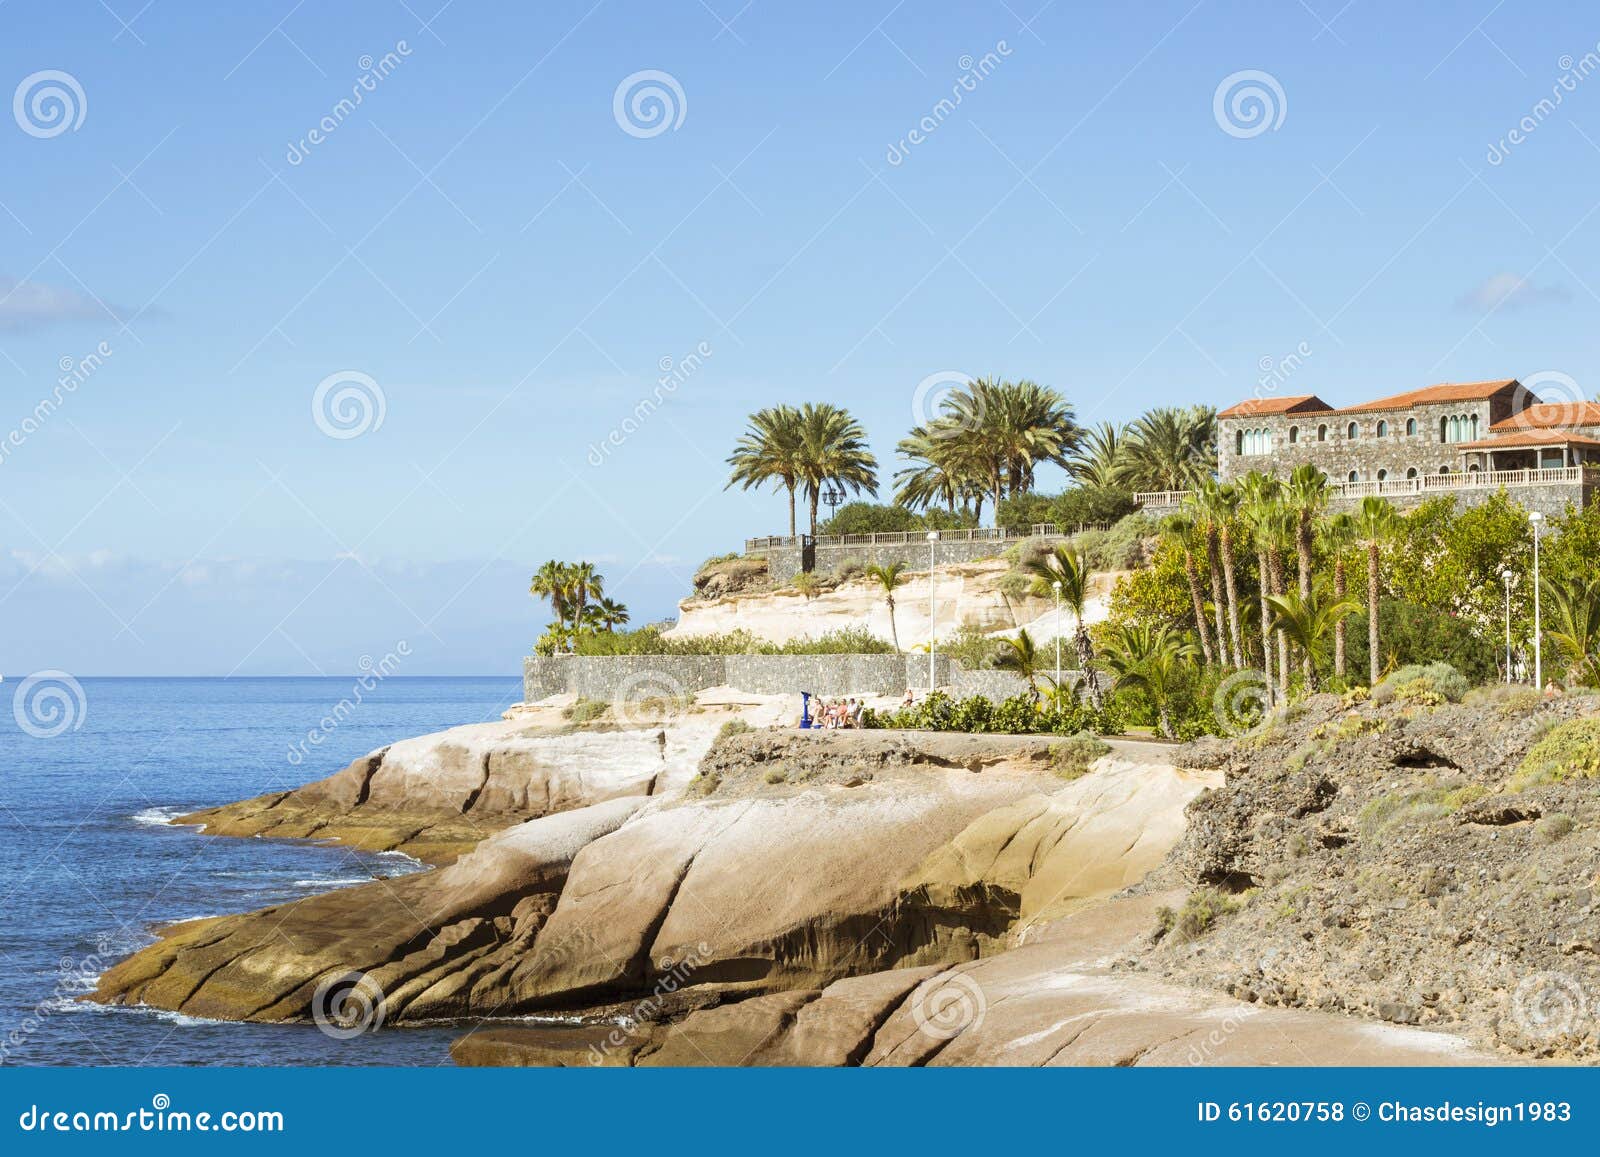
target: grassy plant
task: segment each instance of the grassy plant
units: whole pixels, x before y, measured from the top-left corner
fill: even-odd
[[[579,725],[584,725],[601,719],[610,712],[610,703],[580,697],[574,703],[563,709],[562,714],[563,718]]]
[[[1381,841],[1403,825],[1428,822],[1451,815],[1467,804],[1487,796],[1489,790],[1478,783],[1449,788],[1428,781],[1422,786],[1396,791],[1373,800],[1364,806],[1358,816],[1358,824],[1363,838]]]
[[[1076,733],[1050,745],[1048,751],[1053,772],[1061,778],[1068,780],[1076,779],[1087,773],[1094,762],[1111,751],[1111,747],[1092,733],[1086,731]]]
[[[1514,792],[1541,784],[1558,783],[1574,779],[1600,779],[1600,717],[1588,716],[1563,723],[1553,728],[1532,747],[1511,779],[1509,786]]]
[[[1179,910],[1164,906],[1158,909],[1157,916],[1160,929],[1176,943],[1186,943],[1198,938],[1211,928],[1219,918],[1237,911],[1247,902],[1247,893],[1236,896],[1211,888],[1200,888],[1190,893]]]
[[[735,736],[751,732],[755,730],[748,722],[741,718],[728,719],[722,726],[715,738],[719,741]]]
[[[1555,843],[1571,833],[1577,826],[1572,817],[1563,813],[1557,813],[1540,820],[1535,826],[1535,836],[1543,843]]]
[[[1433,662],[1425,665],[1415,664],[1400,667],[1371,690],[1372,700],[1381,703],[1393,700],[1425,706],[1438,706],[1448,702],[1460,702],[1470,689],[1467,678],[1447,662]]]

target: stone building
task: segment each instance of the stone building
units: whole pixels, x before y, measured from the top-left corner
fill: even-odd
[[[1515,491],[1522,504],[1557,514],[1570,502],[1583,505],[1600,482],[1600,402],[1545,403],[1514,378],[1490,381],[1436,385],[1345,407],[1335,407],[1313,395],[1252,398],[1218,412],[1219,476],[1225,483],[1256,470],[1282,479],[1300,465],[1313,464],[1333,483],[1335,502],[1379,494],[1403,503],[1446,492],[1469,504],[1502,487]],[[1138,494],[1145,509],[1156,514],[1179,505],[1181,493]]]

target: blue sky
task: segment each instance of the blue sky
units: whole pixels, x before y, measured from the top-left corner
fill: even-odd
[[[90,375],[0,459],[0,672],[58,668],[81,674],[345,673],[407,641],[409,674],[511,672],[546,618],[526,595],[527,573],[546,557],[594,559],[641,622],[670,615],[698,561],[784,524],[781,499],[722,491],[724,457],[750,409],[779,401],[832,400],[857,412],[890,469],[920,381],[942,371],[1034,378],[1064,391],[1084,419],[1128,419],[1154,404],[1236,401],[1254,391],[1263,366],[1302,352],[1284,392],[1317,392],[1335,404],[1439,381],[1566,372],[1592,397],[1600,233],[1600,83],[1595,13],[1575,5],[1260,3],[652,3],[448,4],[427,0],[343,4],[11,1],[0,8],[0,96],[27,90],[0,128],[0,434],[19,431],[67,364],[107,348]],[[382,420],[353,438],[328,437],[311,412],[318,383],[346,373],[382,393]],[[647,69],[674,79],[672,128],[618,123],[613,99],[623,79]],[[1213,100],[1225,78],[1248,69],[1271,76],[1272,127],[1218,121]],[[672,365],[709,350],[659,409],[604,456],[591,455]],[[34,110],[24,80],[48,69],[70,75],[71,128]],[[352,110],[334,111],[386,53],[393,61]],[[988,56],[955,109],[936,108]],[[330,115],[336,127],[306,148],[307,133]]]

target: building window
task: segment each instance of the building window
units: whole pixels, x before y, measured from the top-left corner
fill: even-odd
[[[1450,472],[1448,465],[1440,467],[1439,473],[1442,475],[1448,475]]]
[[[1350,422],[1347,427],[1345,436],[1349,439],[1354,440],[1359,437],[1359,430],[1357,422]]]
[[[1384,420],[1380,420],[1377,425],[1376,430],[1376,435],[1379,439],[1388,436],[1388,423]]]
[[[1241,430],[1236,432],[1236,455],[1243,456],[1245,452],[1244,447],[1244,431]]]
[[[1288,442],[1292,445],[1298,442],[1298,426],[1291,426],[1288,430]]]
[[[1407,420],[1405,432],[1407,437],[1411,437],[1417,435],[1418,425],[1415,418],[1411,418]]]
[[[1440,426],[1439,441],[1444,442],[1449,440],[1447,431],[1448,429],[1448,419],[1444,417],[1440,417]]]
[[[1376,475],[1377,480],[1381,482],[1387,480],[1388,473],[1386,469],[1379,469]]]
[[[1470,436],[1476,441],[1478,431],[1479,419],[1478,414],[1475,412],[1470,415]]]
[[[1418,470],[1414,467],[1406,469],[1406,479],[1414,479],[1418,477]]]
[[[1468,466],[1468,472],[1480,472],[1480,467],[1478,463],[1474,463]]]
[[[1348,473],[1348,482],[1355,483],[1359,481],[1359,475],[1357,471],[1353,470]]]
[[[1326,442],[1327,438],[1328,428],[1326,424],[1319,425],[1317,436],[1318,442]]]

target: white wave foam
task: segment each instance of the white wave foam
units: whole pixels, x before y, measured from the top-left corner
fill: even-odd
[[[157,806],[144,809],[129,817],[134,823],[147,826],[174,826],[173,821],[183,815],[188,814],[194,809],[183,807]],[[197,828],[203,826],[199,824],[177,825],[178,826]]]

